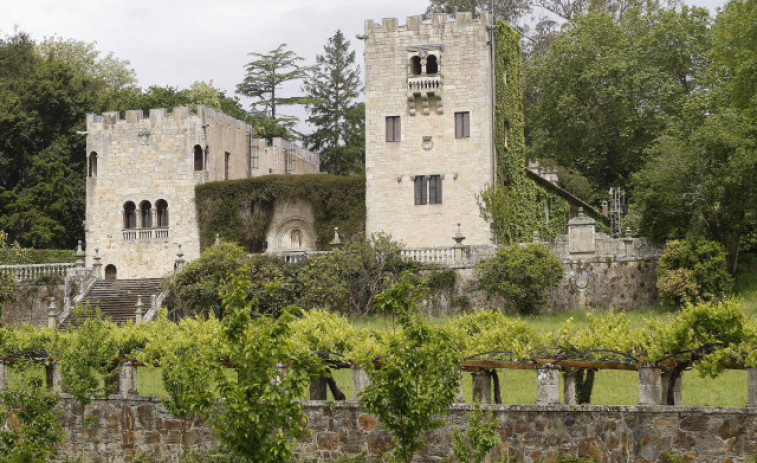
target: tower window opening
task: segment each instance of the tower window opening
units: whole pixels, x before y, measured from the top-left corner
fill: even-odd
[[[426,66],[426,74],[429,75],[437,74],[439,71],[439,67],[437,57],[434,55],[429,55],[427,59]]]
[[[200,145],[194,145],[194,171],[202,171],[204,166],[204,160],[203,151]]]
[[[410,61],[411,73],[413,76],[417,76],[421,75],[422,69],[421,64],[421,60],[419,56],[413,56]]]
[[[90,153],[89,160],[89,177],[96,177],[97,175],[97,157],[98,157],[97,153],[93,151],[94,152]]]
[[[136,207],[134,203],[129,201],[124,204],[123,213],[123,229],[136,229]]]
[[[152,228],[152,204],[148,201],[142,201],[140,204],[141,228]]]
[[[168,209],[168,205],[165,200],[161,199],[156,202],[157,220],[157,226],[165,228],[169,226]]]

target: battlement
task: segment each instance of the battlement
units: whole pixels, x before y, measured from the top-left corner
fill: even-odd
[[[204,124],[233,128],[237,130],[243,130],[248,134],[252,134],[252,126],[216,110],[198,104],[193,113],[192,108],[184,106],[175,107],[170,115],[165,108],[150,109],[147,118],[142,110],[126,110],[122,120],[120,111],[106,112],[101,115],[88,114],[86,118],[87,130],[102,130],[119,126],[127,127],[133,124],[139,124],[148,123],[152,125],[163,124],[175,124],[180,127],[194,121]]]
[[[467,12],[459,12],[453,15],[449,15],[444,13],[436,13],[427,18],[421,15],[407,17],[405,25],[399,25],[396,18],[383,18],[381,23],[377,23],[370,19],[365,21],[365,34],[370,35],[371,33],[408,32],[419,34],[422,30],[445,27],[451,25],[459,27],[468,26],[487,26],[491,24],[490,14],[487,12],[482,12],[479,16],[474,18],[472,14]]]

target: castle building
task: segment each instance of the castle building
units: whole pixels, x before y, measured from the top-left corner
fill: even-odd
[[[489,224],[480,216],[476,195],[487,185],[494,183],[496,168],[493,141],[492,29],[489,15],[485,13],[475,20],[469,13],[458,13],[454,18],[435,13],[429,21],[419,17],[408,17],[405,25],[397,25],[394,18],[383,19],[381,25],[368,20],[365,24],[366,181],[366,233],[385,232],[409,247],[449,246],[460,222],[467,244],[489,244],[492,237]]]
[[[200,106],[194,115],[187,107],[176,107],[170,116],[165,109],[151,109],[148,117],[144,117],[141,111],[127,111],[124,120],[116,112],[87,116],[87,140],[88,168],[86,186],[86,216],[87,268],[99,261],[106,279],[163,277],[173,269],[180,245],[185,260],[195,260],[201,252],[195,200],[195,186],[201,183],[244,178],[268,174],[298,174],[318,172],[318,156],[281,139],[265,140],[253,138],[251,127],[222,113]],[[295,227],[289,232],[299,241],[301,231]]]

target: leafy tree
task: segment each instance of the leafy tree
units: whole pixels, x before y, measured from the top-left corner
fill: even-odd
[[[548,51],[528,62],[526,67],[527,97],[526,125],[530,128],[531,157],[550,157],[575,172],[584,175],[600,191],[616,186],[627,186],[631,174],[642,166],[646,158],[645,151],[664,130],[670,120],[680,116],[685,110],[685,97],[701,87],[710,41],[708,31],[709,21],[708,10],[683,6],[679,9],[649,8],[631,8],[618,20],[609,13],[592,10],[576,17],[550,45]]]
[[[503,20],[514,25],[521,18],[530,11],[531,7],[529,0],[430,0],[430,4],[427,8],[427,13],[446,13],[448,14],[458,12],[489,12],[493,9],[495,17]]]
[[[266,53],[254,52],[249,55],[257,58],[245,65],[246,73],[245,78],[237,87],[237,93],[254,99],[252,106],[252,113],[257,117],[270,120],[276,123],[282,123],[286,126],[293,123],[294,119],[290,117],[280,117],[277,111],[279,106],[286,105],[303,104],[307,102],[307,98],[298,96],[290,97],[278,96],[281,85],[294,80],[305,78],[308,70],[298,64],[303,59],[290,50],[286,50],[287,44],[281,44],[277,48]]]
[[[360,130],[350,119],[350,110],[359,94],[360,88],[359,67],[355,63],[355,51],[350,49],[350,41],[346,40],[341,31],[337,29],[324,48],[324,54],[316,56],[316,65],[310,69],[303,88],[308,94],[309,101],[306,106],[310,114],[307,121],[315,127],[315,132],[306,137],[306,143],[311,150],[321,153],[321,169],[331,174],[344,174],[353,173],[352,169],[357,162],[348,155],[360,154],[344,148],[354,135],[351,130]]]
[[[525,246],[516,245],[500,247],[495,256],[480,262],[476,267],[480,285],[489,298],[496,297],[502,298],[506,306],[517,310],[522,313],[534,313],[542,301],[545,291],[559,282],[563,274],[563,264],[553,256],[547,248],[539,244],[529,244]]]
[[[665,250],[658,263],[657,270],[657,286],[664,301],[669,304],[679,306],[719,300],[730,295],[733,289],[733,279],[726,269],[726,255],[722,247],[717,243],[699,238],[692,238],[683,241],[674,240],[668,243]]]
[[[391,336],[386,343],[385,355],[379,359],[365,358],[360,362],[372,381],[359,395],[359,404],[378,418],[381,423],[392,435],[397,445],[393,453],[399,461],[410,463],[414,454],[422,444],[422,433],[443,426],[444,422],[437,417],[446,413],[453,401],[459,386],[458,366],[461,358],[448,333],[440,329],[433,328],[416,316],[416,305],[426,289],[424,285],[415,285],[409,275],[404,276],[376,298],[376,308],[383,312],[390,313],[397,318],[402,329],[402,334]]]
[[[492,414],[488,414],[482,411],[479,403],[477,403],[474,409],[468,416],[468,424],[465,433],[457,429],[453,430],[451,434],[451,446],[456,459],[461,463],[482,463],[491,450],[496,446],[499,441],[497,431],[499,427],[497,421]]]

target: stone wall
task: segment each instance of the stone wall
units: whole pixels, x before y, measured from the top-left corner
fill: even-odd
[[[61,279],[59,283],[53,280],[49,283],[27,283],[18,285],[15,299],[4,304],[0,308],[0,325],[7,326],[15,326],[26,324],[42,327],[46,327],[48,323],[48,315],[50,303],[53,298],[58,308],[63,307],[64,286]]]
[[[455,232],[458,223],[462,223],[467,244],[488,244],[491,239],[490,227],[480,216],[475,197],[485,185],[493,182],[492,109],[491,33],[487,29],[491,22],[487,15],[474,19],[467,13],[458,13],[454,18],[438,13],[429,20],[408,16],[406,25],[398,25],[395,18],[385,18],[380,25],[368,20],[365,27],[366,173],[366,233],[386,232],[410,247],[444,246]],[[442,193],[441,204],[415,205],[415,177],[441,175]],[[469,136],[456,138],[455,112],[466,112],[469,116]],[[387,117],[399,117],[399,141],[387,141]],[[439,62],[438,73],[429,71],[428,63],[432,56]],[[418,60],[418,75],[413,71],[413,58]]]
[[[490,405],[483,408],[493,411],[499,424],[500,445],[492,454],[498,458],[512,458],[521,462],[550,461],[558,456],[592,457],[597,463],[633,462],[660,462],[666,454],[683,456],[687,462],[743,462],[757,455],[757,408],[741,408],[636,406],[574,406],[558,405],[542,406]],[[82,457],[89,461],[128,462],[141,453],[167,459],[180,455],[181,449],[208,449],[216,442],[213,433],[194,417],[183,420],[174,419],[162,406],[159,399],[150,397],[97,399],[85,409],[84,418],[93,422],[82,432],[82,412],[74,400],[65,397],[61,404],[68,438],[62,446],[61,459]],[[365,455],[367,462],[377,458],[392,447],[391,439],[373,417],[351,402],[334,403],[311,401],[304,404],[312,433],[297,446],[296,453],[299,457],[319,458],[326,463],[341,455]],[[472,405],[456,405],[449,411],[445,428],[428,433],[426,447],[417,454],[419,462],[438,462],[450,455],[450,429],[464,427]]]

